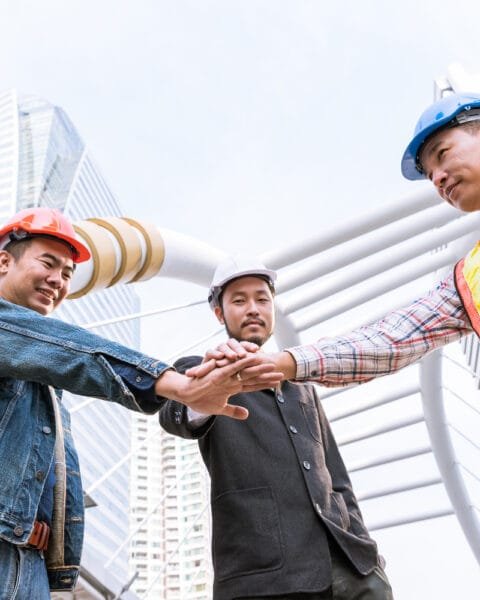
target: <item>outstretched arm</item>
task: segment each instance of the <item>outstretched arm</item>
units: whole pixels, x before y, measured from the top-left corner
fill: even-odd
[[[282,361],[291,367],[293,361],[295,365],[295,379],[316,381],[326,386],[341,386],[356,382],[361,383],[399,370],[421,359],[429,352],[459,339],[472,331],[470,324],[453,282],[453,277],[449,276],[434,289],[405,308],[391,312],[381,320],[344,336],[322,339],[313,344],[288,349],[291,359],[285,358],[285,352],[272,357],[278,369],[285,371]]]
[[[458,339],[472,331],[467,315],[453,283],[453,277],[449,276],[428,294],[402,309],[394,311],[379,321],[342,336],[321,339],[312,344],[295,347],[282,352],[263,355],[264,361],[273,363],[276,371],[282,372],[282,378],[300,381],[314,381],[325,386],[343,386],[355,383],[361,383],[399,370],[419,360],[428,353]],[[224,354],[223,361],[217,358],[216,364],[224,364],[228,358],[233,361],[230,353],[241,352],[241,344],[232,339],[220,347],[215,352]],[[208,367],[205,363],[187,374],[199,376],[205,373]]]

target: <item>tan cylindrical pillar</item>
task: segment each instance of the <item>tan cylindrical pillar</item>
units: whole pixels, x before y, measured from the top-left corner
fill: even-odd
[[[140,269],[129,282],[145,281],[156,275],[160,270],[164,261],[165,255],[165,246],[164,241],[157,227],[149,223],[142,222],[129,218],[123,217],[123,220],[141,233],[145,241],[145,255],[142,267]]]
[[[116,273],[112,279],[109,285],[114,285],[118,283],[125,283],[132,280],[137,274],[142,267],[142,247],[138,236],[126,220],[118,217],[107,217],[105,218],[92,218],[88,220],[104,228],[112,234],[117,241],[120,251],[120,264]]]
[[[116,252],[113,241],[105,229],[90,221],[81,221],[74,224],[74,228],[85,241],[89,248],[92,255],[93,271],[92,275],[88,283],[81,289],[69,295],[69,299],[76,299],[86,294],[94,289],[97,290],[106,288],[111,284],[116,272]]]

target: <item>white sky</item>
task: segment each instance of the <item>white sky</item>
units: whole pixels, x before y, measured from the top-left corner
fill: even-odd
[[[75,124],[127,214],[201,239],[226,251],[259,253],[312,235],[327,227],[413,192],[425,184],[407,182],[401,178],[399,162],[420,111],[432,100],[433,78],[446,73],[448,65],[458,61],[469,70],[480,72],[479,1],[413,0],[346,0],[340,3],[302,0],[140,0],[130,1],[0,0],[0,89],[15,87],[22,93],[35,93],[64,108]],[[442,600],[478,598],[478,570],[453,519],[442,519],[376,535],[388,560],[397,600]],[[170,303],[168,282],[156,282],[140,288],[145,310]],[[171,338],[165,343],[160,332],[146,343],[149,351],[163,357],[172,349]],[[191,287],[180,288],[174,301],[192,297]],[[179,332],[178,339],[191,339],[191,332]]]

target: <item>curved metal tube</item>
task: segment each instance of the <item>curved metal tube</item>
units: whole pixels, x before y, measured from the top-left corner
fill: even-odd
[[[448,427],[444,403],[442,384],[442,368],[441,351],[437,351],[424,358],[420,366],[420,381],[424,414],[434,456],[441,474],[447,493],[464,534],[479,564],[480,564],[480,521],[474,510],[466,487],[460,472],[457,458],[451,439]]]

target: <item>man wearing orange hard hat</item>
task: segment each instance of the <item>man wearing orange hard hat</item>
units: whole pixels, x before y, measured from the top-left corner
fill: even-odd
[[[62,390],[115,402],[131,410],[154,414],[161,406],[160,396],[177,400],[196,410],[242,419],[248,415],[246,409],[228,404],[228,398],[242,389],[245,384],[262,386],[276,383],[279,379],[271,367],[255,366],[260,361],[248,358],[242,366],[250,376],[244,385],[235,375],[239,369],[237,362],[197,380],[178,373],[163,362],[59,320],[46,317],[67,297],[76,264],[89,260],[90,251],[76,236],[72,224],[61,212],[45,207],[23,209],[0,228],[0,338],[4,349],[0,361],[0,580],[0,598],[48,600],[52,591],[73,590],[78,576],[84,528],[83,497],[77,456],[69,431],[69,414],[60,401]]]

